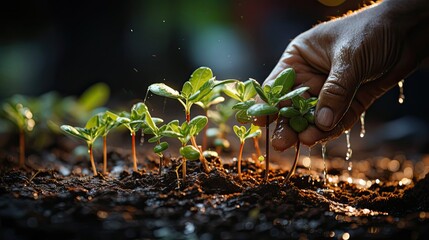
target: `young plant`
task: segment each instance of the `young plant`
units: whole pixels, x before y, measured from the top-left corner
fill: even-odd
[[[280,108],[279,114],[284,117],[289,119],[289,125],[295,132],[299,133],[303,131],[307,128],[309,124],[314,124],[314,119],[315,119],[314,115],[315,107],[317,103],[318,99],[315,97],[313,97],[306,99],[299,95],[292,98],[292,106]],[[299,155],[299,142],[297,145],[296,154],[292,168],[285,180],[287,182],[294,173],[296,169],[297,164]]]
[[[209,128],[207,130],[207,137],[215,138],[213,143],[216,151],[219,155],[223,149],[229,149],[230,143],[226,137],[229,132],[231,131],[231,127],[229,126],[228,121],[235,112],[235,110],[231,108],[238,102],[234,99],[229,98],[226,102],[216,105],[216,110],[211,110],[210,108],[207,112],[207,115],[211,122],[215,124],[215,127]]]
[[[225,98],[221,96],[221,90],[223,87],[223,85],[214,88],[204,97],[198,102],[196,102],[197,105],[201,107],[204,111],[206,117],[208,117],[210,108],[214,105],[218,104],[224,101],[226,99]],[[207,148],[207,137],[208,123],[202,133],[202,151],[205,151]]]
[[[140,130],[144,126],[145,122],[145,109],[147,109],[144,103],[140,102],[133,105],[130,113],[126,112],[123,112],[117,115],[108,111],[108,115],[115,121],[119,124],[124,126],[130,131],[132,143],[133,170],[138,171],[137,165],[136,146],[136,132]]]
[[[200,67],[193,72],[189,80],[185,82],[180,92],[170,87],[163,83],[156,83],[149,86],[148,90],[157,95],[178,100],[181,103],[185,110],[185,114],[186,122],[190,123],[191,116],[190,112],[192,106],[196,103],[200,101],[205,97],[211,92],[213,88],[222,84],[235,81],[236,80],[225,80],[221,81],[217,80],[216,81],[210,68],[204,67]],[[202,154],[200,154],[202,157],[202,161],[205,173],[206,172],[207,174],[210,170],[206,160]],[[191,137],[191,141],[193,146],[198,149],[195,138]]]
[[[33,118],[33,114],[31,110],[27,107],[23,106],[20,100],[19,101],[20,96],[14,96],[10,101],[3,104],[3,109],[5,113],[7,118],[11,121],[18,127],[19,133],[19,159],[18,164],[20,168],[24,167],[25,163],[25,133],[33,130],[35,126],[35,122]]]
[[[160,141],[162,137],[164,137],[163,133],[167,130],[169,126],[167,124],[160,127],[157,126],[157,123],[161,123],[163,120],[159,118],[152,118],[152,117],[146,105],[143,105],[143,109],[145,114],[145,125],[148,126],[144,128],[144,134],[150,134],[155,135],[149,139],[148,142],[151,143],[156,143],[156,145],[153,149],[153,150],[159,157],[159,174],[162,174],[163,163],[164,157],[163,153],[169,146],[167,142],[162,142]]]
[[[252,118],[247,114],[248,107],[249,108],[255,104],[254,98],[257,93],[253,85],[253,80],[248,80],[244,82],[237,82],[234,84],[230,84],[224,89],[224,93],[233,99],[239,101],[232,108],[237,111],[235,117],[238,122],[244,124],[252,122]],[[255,151],[257,156],[260,157],[261,153],[259,145],[259,136],[255,136],[253,139]]]
[[[254,117],[266,117],[266,148],[265,169],[264,181],[268,181],[269,165],[269,115],[276,115],[279,113],[278,104],[282,101],[293,99],[295,97],[300,95],[309,89],[309,87],[301,87],[297,89],[291,91],[292,86],[294,85],[295,77],[295,71],[291,68],[287,68],[280,73],[274,81],[272,85],[265,85],[263,88],[256,80],[252,80],[252,83],[257,93],[264,103],[258,103],[253,105],[247,109],[247,115]]]
[[[100,126],[102,132],[101,133],[103,140],[103,167],[102,172],[103,174],[107,174],[107,136],[110,131],[120,125],[112,116],[113,113],[107,111],[103,113],[99,113],[97,116],[99,117],[98,123]]]
[[[182,178],[184,182],[186,179],[186,160],[193,160],[202,159],[202,154],[200,150],[196,146],[192,145],[187,145],[190,139],[194,137],[201,131],[202,131],[208,122],[207,117],[199,115],[195,117],[188,122],[185,122],[179,125],[179,121],[175,120],[167,124],[168,129],[162,132],[163,137],[164,136],[178,139],[182,145],[179,151],[182,157],[182,164],[181,162],[182,170]],[[177,176],[178,176],[177,170],[180,166],[180,164],[176,170]]]
[[[83,140],[87,143],[90,160],[94,176],[97,176],[97,172],[94,160],[93,151],[93,145],[95,141],[98,137],[102,135],[103,132],[105,127],[104,125],[100,123],[101,119],[100,115],[93,115],[95,116],[91,117],[84,128],[79,127],[75,127],[68,125],[62,125],[60,128],[66,133]]]
[[[237,165],[239,179],[242,180],[241,168],[242,156],[244,146],[246,139],[253,138],[261,135],[261,131],[258,126],[251,124],[250,128],[248,129],[247,130],[245,126],[240,126],[234,125],[233,129],[236,135],[239,139],[240,141],[240,145],[238,159],[238,167]]]

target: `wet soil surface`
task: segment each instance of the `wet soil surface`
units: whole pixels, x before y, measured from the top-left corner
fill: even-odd
[[[237,180],[235,164],[221,164],[219,159],[210,159],[213,170],[204,174],[198,161],[188,161],[187,180],[178,182],[175,170],[179,160],[171,160],[160,176],[155,162],[149,162],[148,166],[138,172],[123,170],[115,174],[94,176],[73,172],[66,176],[54,166],[51,170],[37,170],[33,167],[14,169],[11,159],[2,158],[0,170],[0,239],[7,239],[211,239],[397,239],[425,239],[429,234],[429,175],[421,180],[402,186],[396,182],[373,183],[370,188],[359,188],[354,184],[340,181],[334,185],[325,186],[320,178],[301,171],[285,183],[284,179],[288,170],[271,170],[268,183],[262,181],[263,171],[253,163],[245,162],[243,168],[243,181]],[[116,165],[122,160],[117,156]]]

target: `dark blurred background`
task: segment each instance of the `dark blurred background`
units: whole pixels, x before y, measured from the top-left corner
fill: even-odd
[[[327,6],[316,0],[250,1],[209,0],[201,1],[171,1],[154,0],[150,1],[39,1],[2,3],[0,14],[0,100],[17,93],[34,96],[54,90],[64,96],[79,94],[93,84],[99,82],[105,82],[111,87],[111,99],[125,100],[143,98],[148,85],[155,82],[166,82],[173,86],[178,86],[188,79],[193,70],[200,66],[210,66],[218,79],[231,78],[246,80],[250,77],[262,82],[274,66],[287,45],[294,37],[318,23],[364,6],[368,1],[346,0],[343,4],[333,7]],[[395,88],[376,102],[367,115],[367,121],[389,122],[407,116],[428,121],[427,106],[421,102],[428,85],[426,79],[429,75],[428,68],[422,68],[406,79],[404,89],[406,98],[403,104],[398,103],[399,90]]]

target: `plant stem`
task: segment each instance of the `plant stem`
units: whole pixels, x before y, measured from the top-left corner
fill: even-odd
[[[298,139],[297,144],[295,150],[295,156],[293,165],[290,171],[286,177],[284,182],[287,182],[295,172],[299,156],[300,152],[300,142]]]
[[[131,133],[132,141],[132,148],[133,164],[133,169],[134,171],[138,171],[137,164],[136,148],[135,147],[135,133],[133,133],[135,132]]]
[[[202,151],[205,151],[207,148],[207,136],[208,124],[206,124],[203,130],[202,135],[203,133],[202,138]],[[208,114],[207,112],[209,111],[205,110],[205,115],[208,119]]]
[[[266,149],[265,164],[265,169],[264,182],[268,182],[269,170],[269,151],[269,117],[267,114],[266,119],[266,138],[265,145]]]
[[[190,121],[190,111],[186,110],[185,114],[186,116],[186,122],[189,123]]]
[[[93,148],[92,144],[88,144],[88,150],[90,158],[91,165],[93,170],[93,175],[96,176],[97,176],[97,172],[94,160],[93,153]]]
[[[239,150],[238,161],[238,168],[237,166],[238,172],[239,180],[242,181],[241,168],[242,154],[244,146],[244,141],[241,141]]]
[[[200,155],[199,159],[203,166],[204,171],[205,173],[209,173],[210,171],[210,169],[208,165],[207,161],[204,156],[201,150],[198,146],[197,144],[194,136],[191,137],[191,142],[193,146],[199,150],[200,154]]]
[[[160,159],[159,157],[159,175],[163,174],[162,173],[163,163],[164,158],[162,152],[159,154]],[[160,144],[160,140],[159,141],[158,139],[157,144]]]
[[[182,162],[182,177],[184,183],[186,180],[186,159],[187,158],[183,157]]]
[[[25,133],[23,129],[21,129],[19,135],[19,168],[23,168],[25,164]]]
[[[107,174],[107,136],[103,136],[103,168],[102,172],[104,175]]]
[[[261,157],[261,152],[259,144],[259,137],[257,136],[255,137],[253,137],[253,142],[257,157],[258,159],[260,155]],[[258,166],[260,166],[260,161],[258,160],[256,160],[255,163]]]

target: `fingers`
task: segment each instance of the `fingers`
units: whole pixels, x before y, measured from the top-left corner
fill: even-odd
[[[360,80],[355,77],[353,69],[350,64],[341,59],[341,62],[333,66],[329,75],[320,92],[315,114],[317,127],[324,131],[329,131],[333,129],[343,117],[349,107],[356,92],[360,84]]]
[[[293,130],[288,126],[288,122],[286,118],[280,117],[277,122],[277,124],[272,137],[272,144],[273,148],[277,151],[284,151],[290,147],[295,145],[298,139],[298,137],[294,130]]]

